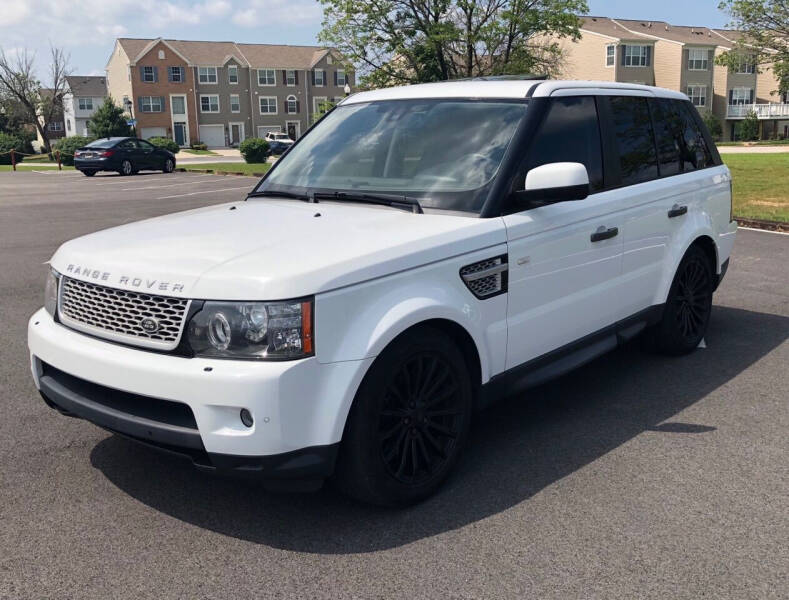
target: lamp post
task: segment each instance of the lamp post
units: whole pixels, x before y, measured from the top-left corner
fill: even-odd
[[[346,82],[344,88],[344,92],[346,97],[350,95],[351,91],[351,89],[350,85]]]
[[[124,102],[125,107],[130,116],[131,120],[134,121],[133,106],[133,102],[127,97]],[[136,128],[136,124],[132,124],[133,133],[134,137],[137,137]]]

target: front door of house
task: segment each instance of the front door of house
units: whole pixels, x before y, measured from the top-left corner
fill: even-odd
[[[238,145],[243,139],[243,124],[237,123],[231,123],[230,128],[231,145]]]
[[[290,121],[287,125],[287,133],[289,138],[295,141],[297,138],[297,128],[295,123],[291,122]]]
[[[187,145],[186,134],[186,123],[182,122],[174,122],[173,128],[175,141],[178,145],[183,147]]]

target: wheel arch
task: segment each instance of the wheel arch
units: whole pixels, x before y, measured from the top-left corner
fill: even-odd
[[[695,245],[701,247],[710,261],[714,276],[720,273],[719,251],[714,240],[714,234],[710,227],[701,227],[686,237],[686,243],[681,246],[677,246],[675,251],[668,255],[657,297],[654,303],[661,304],[666,302],[673,280],[680,263],[690,248]]]

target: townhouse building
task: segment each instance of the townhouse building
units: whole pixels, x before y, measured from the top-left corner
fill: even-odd
[[[69,137],[74,135],[89,136],[89,120],[107,96],[106,76],[67,76],[66,81],[66,91],[63,97],[63,109],[65,125],[65,136]]]
[[[336,102],[353,89],[353,74],[346,66],[343,58],[335,49],[318,47],[175,40],[118,38],[107,66],[107,86],[111,95],[129,107],[137,123],[137,133],[144,138],[158,136],[169,137],[183,147],[199,140],[211,147],[235,146],[248,137],[262,137],[269,131],[286,132],[295,140],[307,129],[326,102]]]
[[[700,112],[710,111],[721,121],[724,141],[734,139],[737,123],[753,110],[761,121],[762,137],[789,137],[789,98],[777,95],[778,82],[770,68],[759,73],[748,56],[744,56],[738,69],[732,69],[716,64],[715,59],[721,53],[735,47],[737,32],[698,27],[677,26],[657,21],[643,21],[590,16],[582,18],[581,37],[578,41],[558,40],[567,58],[562,76],[571,79],[596,80],[639,83],[685,92]]]

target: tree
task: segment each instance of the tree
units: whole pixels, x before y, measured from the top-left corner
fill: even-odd
[[[722,0],[719,5],[720,9],[729,13],[732,19],[730,26],[739,32],[740,36],[732,50],[723,53],[716,59],[718,63],[734,68],[738,67],[743,60],[752,60],[759,71],[770,67],[779,82],[778,91],[782,93],[789,92],[789,3],[785,0]]]
[[[131,129],[127,122],[129,118],[124,112],[123,108],[117,106],[111,96],[108,96],[100,107],[95,111],[93,116],[88,123],[88,128],[92,136],[98,138],[120,136],[131,136]]]
[[[63,108],[63,97],[67,88],[66,78],[69,73],[68,56],[60,49],[51,46],[50,51],[49,80],[50,87],[45,88],[35,75],[35,55],[23,50],[9,56],[0,48],[0,96],[12,99],[17,102],[28,121],[34,125],[42,139],[47,150],[51,149],[48,133],[48,124],[61,116]]]
[[[759,120],[757,114],[753,111],[749,111],[745,118],[738,123],[735,128],[735,135],[738,140],[745,141],[750,141],[757,140],[759,136]]]
[[[320,0],[324,11],[323,28],[319,36],[320,40],[339,49],[350,62],[360,68],[363,85],[380,86],[425,82],[489,75],[538,73],[552,76],[560,70],[561,48],[557,42],[559,38],[578,39],[580,21],[576,15],[588,11],[586,0]]]
[[[312,114],[311,118],[311,122],[314,123],[320,119],[336,105],[333,101],[326,100],[319,103],[317,107],[316,106],[317,111]]]
[[[719,141],[722,136],[722,124],[720,119],[715,114],[710,111],[702,111],[702,118],[711,135],[715,141]]]

